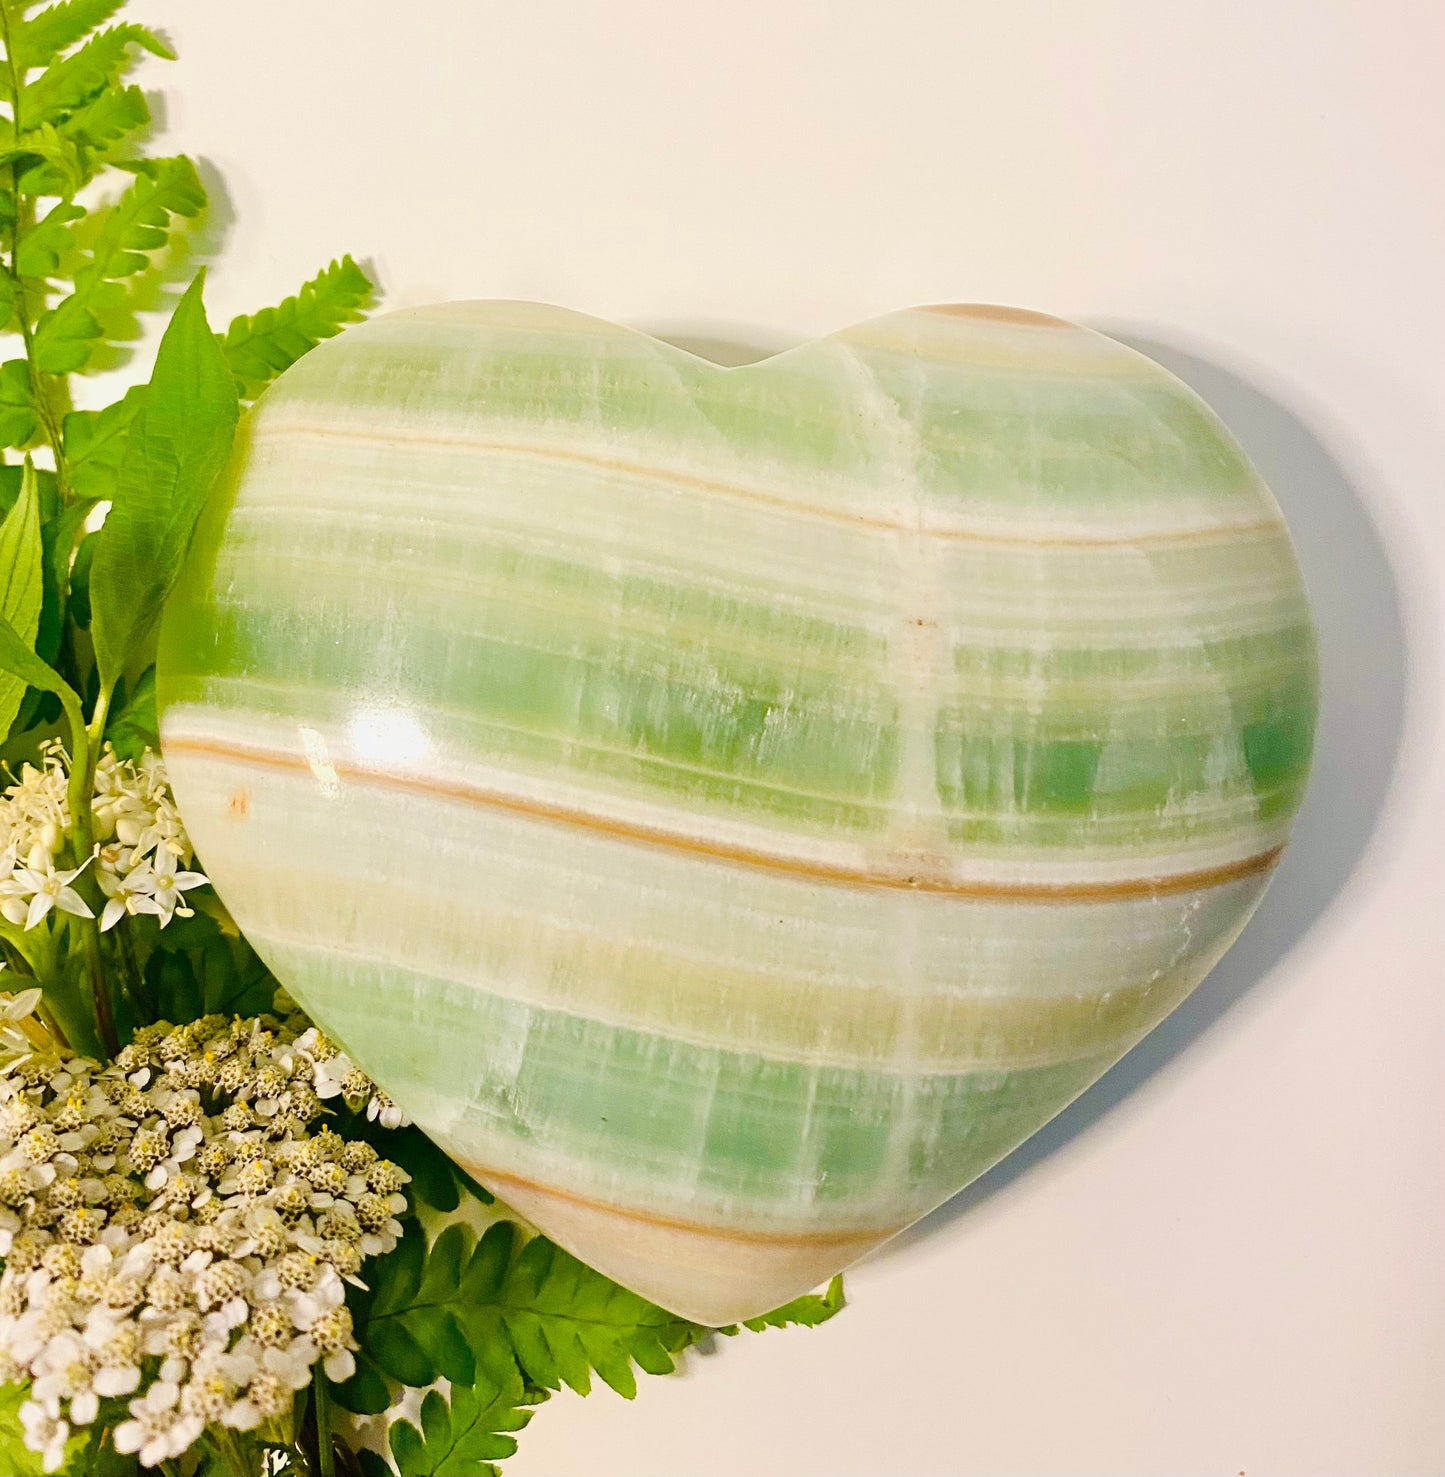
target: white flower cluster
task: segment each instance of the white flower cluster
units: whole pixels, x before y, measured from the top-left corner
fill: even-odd
[[[183,894],[208,882],[202,873],[183,869],[194,855],[169,789],[162,758],[148,749],[138,761],[120,760],[108,743],[96,766],[92,813],[97,881],[107,900],[100,921],[104,931],[128,914],[147,913],[158,917],[163,927],[175,916],[191,915]],[[93,911],[72,885],[92,858],[73,868],[56,868],[71,819],[67,797],[68,758],[58,738],[42,746],[42,765],[24,764],[19,779],[0,796],[0,915],[13,926],[34,929],[53,908],[91,918]]]
[[[312,1027],[297,1040],[297,1047],[305,1052],[315,1064],[314,1087],[322,1100],[340,1096],[355,1113],[364,1110],[369,1121],[379,1121],[384,1128],[395,1129],[411,1122],[390,1097],[384,1092],[342,1051],[316,1028]]]
[[[61,1464],[72,1428],[95,1422],[105,1400],[129,1402],[109,1407],[116,1447],[151,1467],[180,1455],[213,1423],[244,1430],[287,1419],[318,1358],[335,1381],[353,1373],[355,1342],[343,1284],[354,1283],[366,1258],[392,1250],[400,1234],[407,1174],[363,1141],[348,1141],[317,1121],[326,1112],[317,1093],[319,1034],[266,1016],[243,1020],[211,1015],[179,1028],[163,1024],[142,1030],[109,1068],[39,1052],[13,1061],[0,1082],[0,1382],[29,1379],[30,1398],[20,1411],[26,1440],[50,1472]]]

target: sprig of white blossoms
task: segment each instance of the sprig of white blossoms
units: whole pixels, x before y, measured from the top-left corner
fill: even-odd
[[[43,745],[41,765],[24,764],[19,779],[0,796],[0,914],[12,925],[29,930],[40,924],[53,908],[87,918],[95,914],[72,884],[93,859],[97,881],[107,900],[101,915],[101,930],[107,930],[127,914],[151,913],[163,927],[174,917],[192,915],[184,893],[208,883],[202,872],[186,870],[194,855],[170,791],[162,758],[148,749],[137,762],[118,758],[107,742],[96,767],[91,817],[96,851],[76,868],[56,868],[71,820],[67,793],[69,757],[57,738]]]
[[[333,1381],[351,1376],[357,1346],[343,1295],[369,1257],[389,1252],[401,1234],[407,1174],[368,1145],[321,1126],[320,1071],[336,1050],[301,1019],[211,1017],[177,1028],[162,1024],[143,1029],[110,1067],[39,1052],[12,1061],[0,1076],[0,1370],[0,1381],[31,1380],[30,1399],[20,1408],[26,1443],[55,1471],[74,1427],[94,1423],[107,1400],[115,1447],[151,1467],[184,1453],[212,1423],[244,1430],[287,1416],[319,1359]]]

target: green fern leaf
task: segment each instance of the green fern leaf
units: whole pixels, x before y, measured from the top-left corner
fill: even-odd
[[[65,416],[62,425],[64,451],[72,488],[76,495],[87,501],[111,500],[113,496],[129,430],[144,401],[146,386],[133,386],[122,399],[99,411],[72,411]]]
[[[754,1332],[790,1326],[815,1327],[835,1316],[845,1305],[843,1278],[840,1273],[831,1280],[824,1294],[808,1294],[795,1299],[768,1313],[752,1319],[744,1320],[742,1327]],[[735,1325],[718,1330],[730,1336],[738,1331]]]
[[[63,299],[40,319],[32,343],[33,363],[45,373],[64,374],[78,371],[84,367],[96,342],[101,338],[103,330],[100,320],[77,293]],[[111,302],[103,298],[101,292],[91,294],[96,306],[110,306]],[[113,298],[124,295],[112,284],[105,284],[113,288]]]
[[[443,1376],[460,1386],[471,1385],[496,1349],[507,1351],[525,1385],[554,1391],[565,1384],[581,1394],[588,1394],[594,1374],[628,1399],[637,1393],[633,1364],[654,1375],[672,1372],[676,1354],[710,1331],[664,1311],[592,1270],[542,1236],[524,1240],[515,1224],[503,1221],[492,1225],[478,1243],[465,1225],[448,1226],[427,1251],[420,1235],[410,1235],[379,1265],[374,1292],[354,1309],[368,1368],[356,1384],[340,1387],[337,1398],[350,1409],[360,1400],[374,1399],[379,1374],[420,1388]]]
[[[0,163],[13,164],[16,172],[16,188],[20,196],[71,195],[82,183],[82,172],[74,145],[60,135],[51,123],[28,130],[16,141],[7,120],[0,129]],[[13,196],[9,202],[8,216],[13,220]]]
[[[374,287],[370,280],[349,255],[334,262],[277,307],[234,319],[223,338],[223,348],[243,399],[253,399],[263,387],[323,339],[336,335],[345,324],[360,319]]]
[[[20,276],[42,278],[53,275],[74,246],[75,234],[71,223],[86,215],[83,208],[61,200],[23,236],[15,253],[15,267]]]
[[[115,85],[135,60],[133,47],[167,59],[174,59],[174,53],[158,36],[140,25],[122,24],[100,33],[24,86],[19,107],[26,127],[33,128],[45,123],[56,123]]]
[[[134,182],[115,203],[95,214],[98,230],[90,261],[76,273],[77,288],[91,282],[120,279],[143,271],[149,264],[149,255],[166,244],[173,217],[194,218],[204,209],[208,199],[192,161],[185,156],[139,161],[122,166],[136,175]]]
[[[18,74],[47,64],[85,37],[122,7],[124,0],[65,0],[52,5],[16,26],[12,34],[12,61]]]
[[[475,1387],[453,1386],[449,1402],[438,1391],[431,1391],[422,1403],[419,1427],[404,1419],[393,1424],[390,1433],[391,1450],[401,1477],[498,1477],[495,1463],[514,1454],[517,1444],[511,1433],[524,1429],[533,1412],[524,1406],[525,1390],[515,1373],[497,1382],[485,1381]]]
[[[166,244],[174,217],[193,218],[205,207],[206,195],[192,162],[183,156],[145,161],[124,166],[136,174],[134,183],[115,203],[93,216],[98,232],[89,258],[75,273],[75,290],[37,321],[31,352],[38,367],[49,373],[72,373],[84,368],[93,347],[104,331],[100,315],[115,308],[125,297],[118,281],[146,269],[150,254]]]
[[[56,131],[60,137],[72,143],[81,157],[83,177],[88,180],[113,153],[122,140],[146,127],[151,122],[151,114],[143,92],[138,86],[132,85],[105,91],[57,125]]]
[[[29,365],[25,359],[13,359],[0,366],[0,446],[20,448],[27,445],[37,433],[38,423],[33,406]]]

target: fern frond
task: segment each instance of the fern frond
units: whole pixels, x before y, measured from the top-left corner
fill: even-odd
[[[74,145],[81,159],[83,179],[88,181],[113,153],[122,140],[146,127],[151,122],[151,113],[143,92],[138,86],[130,86],[107,90],[71,114],[56,127],[57,134]]]
[[[17,140],[6,119],[0,130],[0,163],[14,164],[16,170],[18,195],[32,197],[43,194],[70,194],[81,185],[81,176],[74,148],[48,123],[27,131]]]
[[[12,61],[18,73],[46,65],[85,37],[122,7],[124,0],[61,0],[14,27],[12,34]]]
[[[75,273],[75,290],[37,321],[32,343],[32,357],[39,368],[48,373],[72,373],[83,369],[104,330],[99,314],[115,307],[124,298],[119,282],[149,266],[149,255],[166,244],[174,217],[190,218],[199,214],[206,204],[205,191],[190,160],[179,155],[172,159],[148,160],[126,166],[136,174],[135,183],[113,204],[93,217],[99,227],[89,258]]]
[[[845,1306],[843,1276],[839,1274],[833,1277],[823,1294],[806,1294],[756,1318],[744,1320],[741,1327],[754,1332],[762,1332],[770,1328],[793,1326],[813,1327],[829,1320]],[[730,1337],[738,1332],[738,1326],[734,1325],[717,1330]]]
[[[243,399],[253,399],[263,387],[322,340],[336,335],[344,325],[360,318],[374,288],[370,280],[349,255],[335,261],[278,306],[235,318],[225,333],[222,346]]]
[[[21,448],[27,445],[37,433],[38,423],[32,402],[29,366],[25,359],[12,359],[0,365],[0,446]]]
[[[114,85],[135,60],[133,47],[167,59],[175,57],[163,40],[142,26],[126,23],[103,31],[24,86],[21,99],[22,115],[26,128],[60,121]]]
[[[149,254],[166,245],[173,217],[194,218],[207,206],[206,192],[191,160],[183,155],[167,158],[142,161],[122,166],[135,174],[134,182],[115,203],[94,215],[99,227],[89,262],[76,273],[77,288],[91,281],[113,281],[136,274],[149,266]]]
[[[514,1375],[496,1383],[485,1381],[474,1387],[453,1386],[449,1400],[432,1390],[422,1403],[418,1425],[406,1419],[394,1422],[389,1432],[391,1449],[401,1477],[499,1477],[495,1463],[512,1455],[518,1446],[511,1433],[524,1429],[533,1414],[524,1404],[525,1390]]]
[[[58,203],[24,235],[15,252],[15,269],[21,277],[43,278],[53,275],[74,246],[75,235],[72,223],[85,214],[84,209],[63,200]]]
[[[122,399],[99,411],[72,411],[66,414],[62,423],[64,455],[71,487],[78,498],[88,501],[109,500],[113,498],[127,437],[135,418],[144,402],[146,386],[138,385],[131,388]]]
[[[384,1376],[421,1388],[444,1376],[458,1386],[470,1386],[504,1350],[525,1386],[553,1390],[564,1384],[585,1395],[595,1374],[626,1399],[637,1393],[633,1364],[654,1375],[672,1372],[677,1354],[710,1331],[659,1308],[596,1272],[542,1236],[525,1241],[515,1224],[504,1221],[492,1225],[478,1243],[463,1225],[448,1226],[428,1250],[419,1235],[407,1236],[379,1266],[371,1296],[361,1299],[355,1312],[362,1348],[357,1375],[338,1390],[338,1399],[354,1410],[382,1409],[388,1397]]]

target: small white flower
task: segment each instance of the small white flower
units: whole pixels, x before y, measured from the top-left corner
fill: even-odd
[[[48,1473],[56,1470],[64,1463],[66,1446],[70,1433],[68,1422],[51,1417],[40,1404],[31,1399],[21,1406],[19,1415],[27,1448],[41,1455],[43,1470]]]
[[[190,917],[194,912],[186,903],[183,895],[185,891],[208,885],[208,879],[201,873],[193,871],[177,871],[177,855],[167,847],[159,847],[147,878],[148,890],[155,903],[163,928],[173,916]]]
[[[169,1180],[179,1172],[181,1165],[193,1158],[204,1137],[203,1129],[193,1126],[178,1130],[170,1140],[170,1153],[158,1163],[147,1173],[144,1182],[147,1189],[158,1190],[165,1186]]]
[[[12,885],[18,890],[4,902],[18,904],[25,897],[29,898],[22,925],[27,931],[37,926],[54,907],[82,918],[94,918],[93,912],[71,885],[84,869],[86,864],[66,871],[38,870],[32,867],[16,868]],[[14,909],[0,905],[10,922],[18,922]]]
[[[107,899],[101,917],[101,931],[107,931],[124,917],[144,913],[159,915],[163,909],[151,894],[149,866],[144,865],[124,875],[106,866],[99,867],[96,878]]]

